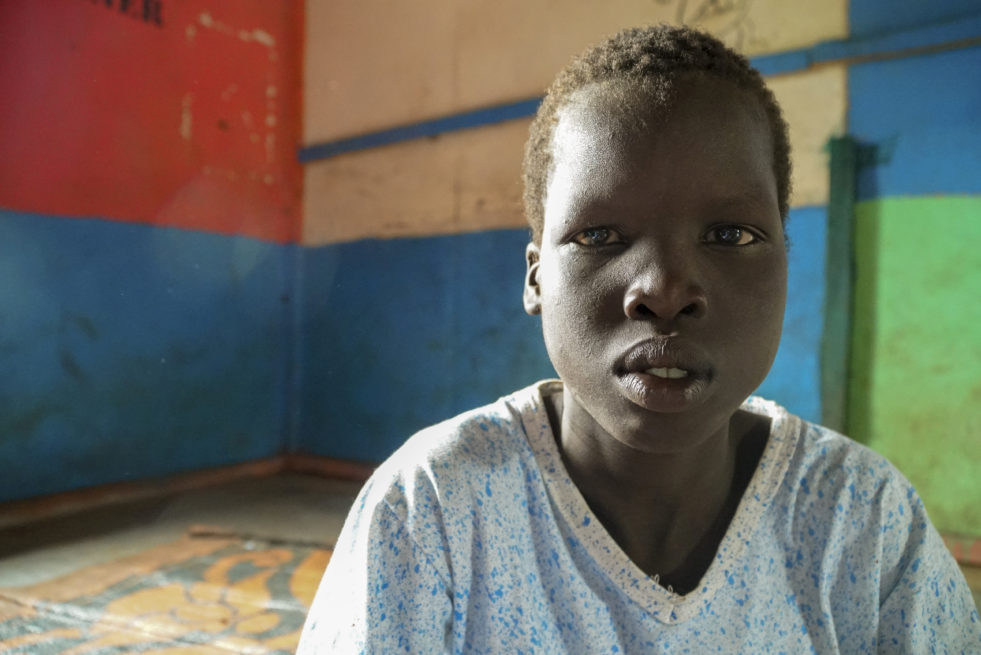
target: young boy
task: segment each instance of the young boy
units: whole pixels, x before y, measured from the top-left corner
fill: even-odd
[[[824,428],[806,423],[771,402],[748,397],[766,376],[777,349],[785,305],[787,265],[783,223],[788,211],[790,167],[786,126],[771,92],[747,61],[713,38],[691,30],[664,26],[624,31],[575,60],[554,82],[532,126],[525,158],[525,205],[532,231],[523,305],[541,317],[545,343],[560,380],[543,382],[414,435],[369,481],[352,509],[305,626],[300,653],[531,653],[980,652],[981,626],[966,584],[908,482],[880,456]]]

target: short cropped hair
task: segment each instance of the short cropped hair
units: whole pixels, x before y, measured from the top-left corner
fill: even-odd
[[[544,226],[544,208],[548,179],[552,166],[552,142],[559,111],[576,91],[595,83],[618,80],[637,80],[653,86],[658,98],[666,98],[673,80],[684,74],[701,73],[729,81],[752,95],[759,101],[768,120],[773,150],[773,171],[776,182],[780,215],[785,220],[789,210],[791,166],[788,129],[777,101],[760,74],[750,64],[747,58],[735,52],[710,35],[685,27],[660,25],[625,29],[609,39],[588,49],[560,72],[548,90],[531,125],[523,162],[524,206],[534,242],[540,245]]]

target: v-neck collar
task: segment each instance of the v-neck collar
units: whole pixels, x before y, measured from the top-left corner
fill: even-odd
[[[651,615],[665,624],[679,623],[694,617],[711,602],[719,588],[726,584],[730,572],[737,570],[751,539],[785,475],[800,436],[800,420],[775,403],[756,397],[749,398],[740,409],[771,419],[770,434],[764,451],[711,564],[695,589],[684,595],[668,591],[640,569],[623,551],[595,516],[566,470],[548,419],[543,397],[547,393],[561,390],[562,381],[546,380],[535,385],[533,399],[535,412],[543,418],[538,428],[525,424],[525,433],[552,500],[575,537],[614,584]]]

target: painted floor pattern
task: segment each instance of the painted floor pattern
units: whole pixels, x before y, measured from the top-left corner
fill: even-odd
[[[215,530],[197,527],[179,540],[115,562],[86,567],[69,575],[32,586],[0,589],[0,652],[9,654],[50,655],[112,655],[123,653],[226,655],[230,653],[277,655],[294,652],[306,614],[331,552],[323,547],[237,538]]]

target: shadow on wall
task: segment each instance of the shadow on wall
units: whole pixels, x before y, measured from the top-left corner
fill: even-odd
[[[872,435],[872,420],[871,393],[875,371],[876,309],[878,281],[879,218],[877,203],[861,203],[856,206],[854,241],[855,262],[852,319],[851,357],[848,373],[848,393],[846,423],[849,436],[862,443],[868,443]]]

